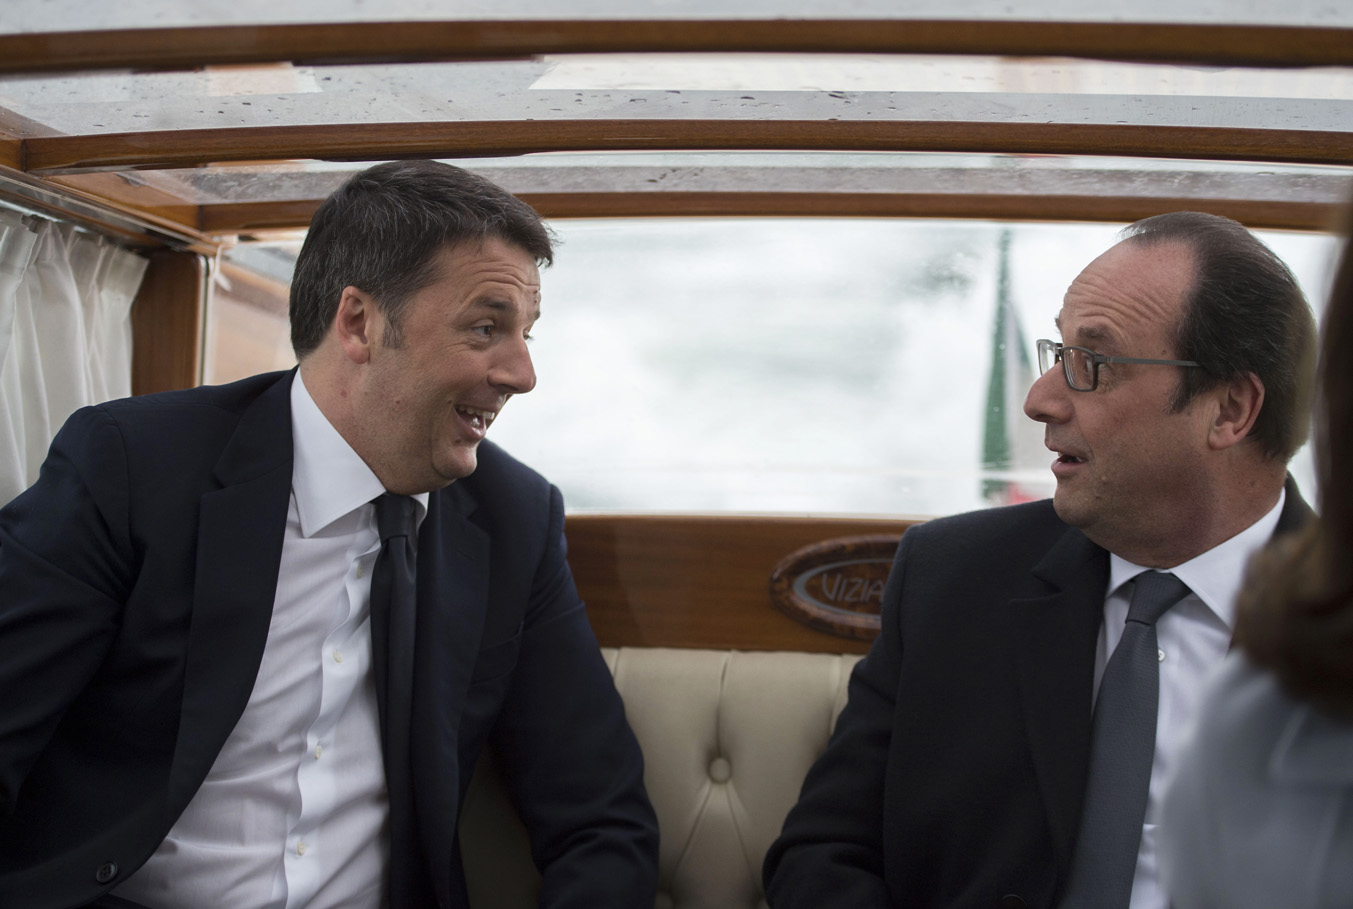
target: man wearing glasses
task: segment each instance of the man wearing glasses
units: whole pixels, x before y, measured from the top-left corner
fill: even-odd
[[[1057,492],[1046,501],[935,520],[905,534],[885,593],[882,633],[851,679],[849,702],[765,863],[767,894],[772,907],[825,906],[1025,907],[1165,909],[1169,898],[1158,886],[1155,821],[1161,789],[1197,703],[1201,679],[1228,649],[1235,597],[1247,557],[1274,535],[1297,527],[1311,515],[1285,469],[1307,432],[1306,392],[1313,363],[1314,319],[1288,268],[1236,222],[1206,214],[1178,213],[1139,221],[1073,281],[1056,322],[1063,341],[1038,341],[1041,376],[1029,391],[1024,411],[1044,426]]]

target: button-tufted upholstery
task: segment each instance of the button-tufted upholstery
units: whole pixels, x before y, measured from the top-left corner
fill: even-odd
[[[645,756],[647,787],[659,819],[661,835],[659,895],[655,906],[676,909],[754,909],[765,905],[760,880],[761,861],[797,797],[805,772],[824,748],[836,715],[844,704],[849,673],[859,656],[650,648],[604,649],[604,653]],[[482,762],[464,808],[461,831],[472,903],[477,909],[516,909],[535,905],[536,878],[521,828],[489,762]]]

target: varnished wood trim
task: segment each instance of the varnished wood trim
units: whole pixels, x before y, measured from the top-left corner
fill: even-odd
[[[1016,221],[1087,221],[1129,222],[1157,214],[1182,210],[1204,211],[1228,217],[1257,229],[1332,230],[1345,206],[1333,203],[1201,199],[1197,197],[1147,198],[1116,196],[1069,196],[859,193],[674,193],[520,194],[546,218],[702,216],[783,216],[947,218]]]
[[[804,546],[832,538],[902,532],[916,520],[720,516],[572,515],[566,520],[570,562],[594,629],[604,646],[669,646],[829,652],[866,652],[868,642],[848,640],[812,630],[775,609],[768,588],[771,573],[783,557]]]
[[[16,170],[23,170],[24,160],[22,140],[6,136],[0,136],[0,166],[6,167]]]
[[[546,54],[617,52],[729,52],[938,53],[1079,57],[1256,66],[1353,64],[1353,28],[1279,25],[1114,23],[986,20],[898,20],[729,19],[723,20],[544,20],[345,23],[183,27],[0,35],[0,73],[67,71],[115,68],[146,69],[289,61],[301,63],[360,63],[509,58]]]
[[[0,197],[59,219],[74,222],[106,235],[129,247],[147,249],[172,248],[212,256],[220,249],[218,242],[156,213],[155,206],[148,206],[144,209],[120,203],[84,189],[61,185],[0,165]]]
[[[1129,222],[1156,214],[1181,210],[1208,211],[1259,229],[1333,230],[1343,210],[1342,203],[1329,203],[1187,197],[1073,196],[976,194],[736,192],[583,192],[575,193],[518,193],[520,197],[547,218],[720,217],[896,217],[973,219],[1015,221],[1088,221]],[[321,200],[202,205],[199,219],[203,231],[210,234],[245,234],[258,231],[305,229]]]
[[[994,220],[1129,221],[1166,211],[1189,209],[1219,213],[1258,228],[1325,230],[1353,192],[1353,171],[1342,169],[1297,169],[1275,173],[1266,167],[1181,170],[1127,166],[1112,158],[1097,166],[1054,158],[937,158],[849,156],[833,159],[821,155],[795,153],[770,162],[747,164],[736,155],[664,153],[660,162],[637,164],[624,155],[594,156],[586,166],[560,166],[550,157],[500,166],[488,160],[470,163],[477,172],[519,196],[549,218],[594,217],[771,216],[977,218]],[[210,204],[202,209],[202,227],[213,232],[255,232],[304,228],[322,196],[361,166],[354,163],[349,171],[315,173],[300,181],[290,174],[259,174],[253,202]],[[56,179],[83,186],[103,175],[75,175]],[[150,174],[147,183],[171,187],[173,183]],[[222,183],[234,187],[229,168],[222,168]],[[210,193],[211,178],[202,185]]]
[[[40,174],[102,169],[194,167],[212,163],[303,158],[358,161],[421,157],[484,157],[550,151],[705,150],[928,151],[1024,154],[1100,155],[1338,164],[1353,164],[1353,143],[1348,132],[1310,129],[1298,130],[1134,124],[1039,123],[990,121],[770,120],[637,120],[479,121],[339,125],[159,131],[28,139],[25,143],[27,170]]]
[[[110,208],[160,224],[172,224],[178,228],[195,232],[199,230],[199,207],[184,199],[153,187],[130,183],[117,173],[90,173],[74,177],[56,176],[45,178],[45,183],[86,198],[94,198]]]
[[[220,234],[236,234],[260,231],[300,229],[308,226],[323,199],[310,199],[257,203],[220,203],[201,206],[199,215],[201,228],[205,233]]]
[[[202,257],[192,253],[161,250],[153,255],[131,311],[133,337],[132,388],[134,395],[192,387],[200,383],[206,268]]]

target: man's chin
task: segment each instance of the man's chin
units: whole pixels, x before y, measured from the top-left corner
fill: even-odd
[[[477,454],[478,442],[473,445],[457,445],[444,462],[438,465],[438,472],[443,478],[447,484],[470,476],[477,469]]]
[[[1085,508],[1079,497],[1059,483],[1053,495],[1053,503],[1056,514],[1064,523],[1074,527],[1082,528],[1086,525],[1088,518]]]

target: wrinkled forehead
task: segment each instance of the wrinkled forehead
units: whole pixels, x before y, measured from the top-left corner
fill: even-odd
[[[1184,244],[1176,242],[1149,244],[1126,240],[1111,248],[1087,266],[1068,287],[1056,323],[1064,341],[1092,347],[1145,344],[1153,348],[1172,347],[1193,285],[1195,272],[1193,252]]]
[[[532,300],[538,306],[541,289],[540,270],[534,258],[523,248],[507,240],[494,236],[463,241],[444,247],[430,264],[432,268],[431,283],[451,281],[470,290],[481,287],[485,289],[498,288],[501,292]]]

